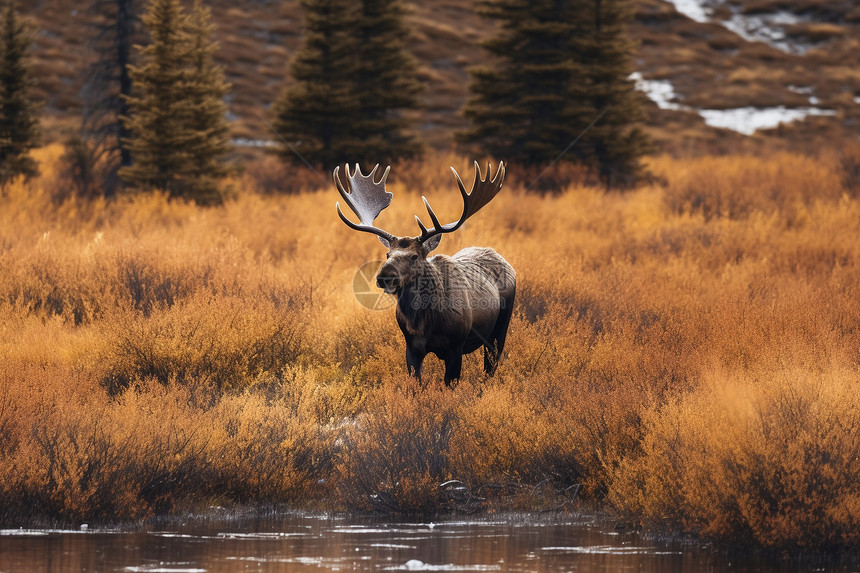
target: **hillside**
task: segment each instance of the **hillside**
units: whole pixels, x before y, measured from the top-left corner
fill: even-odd
[[[856,137],[860,116],[860,9],[848,0],[654,0],[635,0],[635,18],[630,32],[639,45],[635,63],[640,87],[647,96],[648,128],[661,150],[690,153],[757,148],[762,145],[810,150],[840,137]],[[301,13],[298,1],[255,0],[238,5],[222,0],[211,0],[221,48],[219,58],[233,87],[228,106],[236,140],[252,146],[273,137],[266,124],[270,108],[283,84],[289,58],[300,42]],[[477,16],[471,5],[451,0],[408,2],[413,33],[412,51],[420,63],[421,80],[426,84],[420,128],[422,139],[434,148],[448,148],[451,133],[465,124],[458,112],[467,95],[469,66],[488,62],[478,42],[492,33],[494,24]],[[80,106],[79,95],[87,63],[92,57],[87,46],[95,16],[70,0],[38,0],[23,8],[40,30],[32,50],[39,84],[35,94],[45,102],[45,138],[57,140],[76,131]],[[768,129],[782,118],[801,119]]]

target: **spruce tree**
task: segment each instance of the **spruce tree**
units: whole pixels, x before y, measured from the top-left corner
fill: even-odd
[[[547,165],[557,160],[582,163],[593,168],[608,185],[628,180],[639,173],[639,158],[644,152],[644,135],[635,125],[641,115],[628,70],[633,47],[626,35],[626,0],[488,0],[484,5],[483,14],[500,22],[500,33],[483,44],[498,62],[492,67],[475,68],[472,72],[471,96],[464,110],[472,125],[470,131],[458,135],[458,139],[497,157],[528,166]]]
[[[141,189],[160,189],[168,192],[171,197],[184,197],[202,203],[220,202],[217,182],[224,172],[217,159],[228,149],[227,130],[224,116],[223,97],[228,89],[221,72],[211,61],[215,46],[208,38],[212,29],[207,11],[198,4],[190,19],[185,15],[179,0],[152,0],[143,21],[151,36],[151,43],[141,49],[142,66],[130,68],[135,87],[133,95],[128,98],[130,114],[124,121],[131,134],[128,143],[133,159],[132,166],[120,170],[120,176],[132,186]]]
[[[420,86],[417,81],[415,62],[404,49],[408,31],[403,22],[404,11],[400,0],[302,0],[305,17],[304,43],[290,63],[290,80],[274,107],[274,127],[283,142],[280,153],[285,159],[327,169],[344,162],[358,162],[369,165],[415,155],[420,152],[420,147],[409,131],[409,110],[417,109]]]
[[[27,177],[33,176],[37,171],[36,161],[28,154],[37,144],[38,128],[38,106],[30,97],[30,89],[34,84],[27,56],[34,37],[33,31],[22,19],[14,3],[9,1],[2,8],[2,21],[0,31],[0,182],[5,183],[20,175]]]
[[[141,48],[140,53],[143,63],[140,67],[132,66],[129,71],[135,88],[132,96],[127,98],[130,114],[125,123],[131,134],[128,144],[134,162],[120,171],[120,176],[134,187],[146,189],[161,189],[173,196],[181,196],[185,189],[190,163],[188,151],[193,135],[186,125],[191,113],[191,101],[187,98],[186,71],[188,38],[182,26],[184,14],[179,0],[152,0],[142,19],[151,36],[151,43]]]
[[[582,74],[581,66],[571,55],[570,43],[575,31],[577,2],[548,0],[498,0],[486,3],[482,14],[500,22],[501,30],[498,35],[484,42],[484,48],[498,60],[498,65],[472,69],[471,97],[464,111],[472,123],[472,130],[459,136],[461,141],[479,144],[484,151],[511,162],[527,165],[547,164],[555,159],[590,119],[591,109],[573,93]]]
[[[585,72],[587,101],[593,109],[602,112],[603,116],[583,138],[583,148],[590,152],[592,166],[596,168],[602,181],[608,186],[629,185],[642,173],[640,158],[648,151],[650,144],[639,123],[644,119],[640,102],[642,95],[635,91],[635,82],[628,78],[634,70],[631,56],[635,46],[626,33],[626,26],[633,14],[627,0],[583,0],[583,7],[580,13],[581,28],[574,41]]]
[[[410,124],[408,112],[419,107],[418,95],[422,89],[416,78],[416,63],[404,48],[409,34],[404,22],[404,9],[401,0],[361,0],[358,22],[353,28],[356,34],[358,63],[354,71],[355,83],[352,91],[358,102],[359,137],[363,144],[363,152],[353,160],[368,164],[389,163],[399,158],[414,156],[420,152],[420,145],[409,132]]]
[[[224,99],[229,92],[231,86],[225,81],[223,69],[214,64],[213,57],[219,45],[211,39],[214,33],[210,10],[199,0],[195,0],[188,22],[188,30],[190,37],[190,59],[187,79],[191,109],[188,126],[194,136],[189,146],[190,167],[187,194],[199,203],[212,203],[221,201],[220,181],[228,171],[222,159],[231,149],[229,129],[226,118],[227,107]]]
[[[93,0],[89,10],[99,20],[94,25],[89,45],[97,57],[90,66],[82,93],[84,110],[81,131],[82,142],[76,143],[80,152],[92,156],[86,161],[101,169],[100,178],[104,187],[102,191],[107,197],[112,195],[119,189],[118,169],[131,165],[131,153],[126,144],[130,135],[122,119],[129,115],[127,99],[131,94],[132,83],[129,71],[134,59],[133,44],[143,41],[140,14],[141,0]]]
[[[291,61],[289,69],[291,79],[275,103],[273,127],[282,142],[279,152],[284,159],[297,163],[308,163],[312,166],[327,169],[344,162],[351,161],[362,151],[359,139],[360,130],[359,103],[352,91],[357,63],[355,38],[351,30],[358,16],[355,0],[300,0],[304,13],[304,37],[302,45]]]

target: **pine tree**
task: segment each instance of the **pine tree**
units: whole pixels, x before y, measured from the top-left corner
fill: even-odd
[[[274,128],[283,143],[279,154],[285,159],[295,163],[306,162],[315,167],[322,167],[326,170],[345,161],[352,161],[362,150],[357,138],[360,132],[359,103],[352,93],[354,72],[357,66],[356,45],[351,29],[358,16],[354,0],[300,0],[304,13],[304,37],[303,44],[290,63],[291,82],[285,87],[274,107]]]
[[[30,97],[30,89],[35,83],[32,78],[27,56],[34,37],[33,31],[21,18],[14,3],[9,1],[2,8],[2,23],[0,23],[0,182],[5,183],[19,175],[30,177],[37,173],[37,165],[34,159],[29,155],[29,151],[36,146],[38,133],[38,106]]]
[[[274,127],[284,142],[280,152],[283,157],[294,162],[305,161],[316,167],[330,168],[344,162],[358,162],[370,165],[420,153],[420,147],[409,133],[408,111],[417,108],[420,88],[415,76],[416,65],[405,49],[407,31],[403,23],[403,9],[400,0],[302,0],[305,17],[305,33],[303,45],[292,60],[290,67],[291,80],[276,102]]]
[[[389,163],[399,158],[414,156],[420,152],[420,145],[408,131],[410,126],[408,112],[419,107],[418,95],[422,86],[417,82],[415,61],[405,50],[408,31],[404,23],[404,9],[401,0],[362,0],[358,22],[353,28],[356,34],[358,63],[354,71],[355,84],[351,91],[358,100],[359,138],[363,143],[363,153],[353,160],[368,164]]]
[[[227,107],[224,99],[229,92],[231,86],[225,81],[223,69],[214,64],[213,57],[219,45],[211,40],[215,28],[211,21],[211,11],[199,0],[195,1],[188,23],[190,42],[188,84],[191,109],[188,126],[194,135],[189,147],[190,165],[187,194],[200,203],[221,202],[220,181],[229,171],[221,159],[231,150],[229,128],[226,118]]]
[[[546,165],[558,160],[585,164],[594,168],[608,185],[636,175],[639,170],[639,158],[644,151],[644,138],[634,124],[641,116],[627,69],[632,49],[624,28],[626,11],[621,8],[626,0],[487,0],[483,13],[501,24],[500,34],[484,43],[485,49],[497,59],[498,65],[472,70],[471,98],[463,111],[473,124],[471,130],[457,135],[461,142],[478,146],[491,155],[528,166]],[[613,140],[620,136],[628,145],[624,148]],[[591,136],[580,141],[584,134]]]
[[[127,99],[131,94],[132,83],[129,71],[134,59],[133,44],[141,41],[140,0],[93,0],[90,6],[90,12],[100,19],[95,26],[89,43],[97,58],[90,66],[82,93],[84,107],[81,134],[82,142],[76,142],[79,152],[89,156],[85,161],[101,169],[100,178],[104,187],[102,191],[107,197],[116,193],[119,184],[118,169],[131,166],[131,153],[127,145],[130,134],[121,118],[129,115]]]
[[[142,66],[130,68],[135,88],[134,96],[127,98],[131,115],[124,120],[131,133],[128,143],[133,159],[132,166],[120,170],[120,177],[136,188],[165,190],[173,197],[185,197],[201,203],[220,202],[217,182],[224,172],[218,157],[228,150],[227,128],[224,116],[223,98],[229,87],[223,80],[223,73],[212,63],[212,54],[217,47],[208,39],[212,29],[207,10],[198,4],[190,19],[185,15],[179,0],[152,0],[143,21],[151,36],[151,43],[141,49]]]

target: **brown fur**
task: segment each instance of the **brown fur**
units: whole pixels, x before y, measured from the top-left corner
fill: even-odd
[[[485,350],[485,371],[492,376],[502,353],[515,298],[516,282],[515,271],[508,262],[492,249],[475,247],[463,249],[452,256],[442,255],[427,257],[427,251],[417,238],[397,238],[391,245],[386,263],[379,271],[376,284],[398,297],[396,317],[407,344],[407,366],[411,374],[420,378],[424,358],[429,352],[446,362],[445,383],[449,385],[460,376],[462,356],[483,346]]]

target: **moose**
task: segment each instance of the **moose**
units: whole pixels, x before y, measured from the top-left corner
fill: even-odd
[[[427,228],[416,215],[421,235],[398,237],[375,226],[374,221],[390,204],[394,195],[385,189],[390,165],[377,181],[378,163],[367,175],[363,175],[357,163],[353,172],[345,165],[345,181],[341,179],[338,165],[333,172],[333,179],[342,198],[360,220],[355,224],[344,215],[337,201],[337,213],[346,225],[355,230],[377,235],[388,251],[376,278],[377,286],[397,298],[396,319],[406,341],[406,361],[409,374],[421,380],[423,361],[429,352],[445,362],[444,382],[449,387],[461,377],[462,357],[484,346],[484,369],[487,375],[493,375],[500,360],[513,310],[516,287],[515,271],[507,261],[491,248],[467,247],[451,256],[443,255],[428,256],[439,244],[443,234],[454,232],[498,194],[504,181],[505,167],[502,161],[493,176],[490,163],[485,178],[475,161],[475,177],[471,191],[467,192],[458,172],[451,166],[463,199],[463,212],[457,221],[442,225],[426,198],[422,197],[433,227]]]

